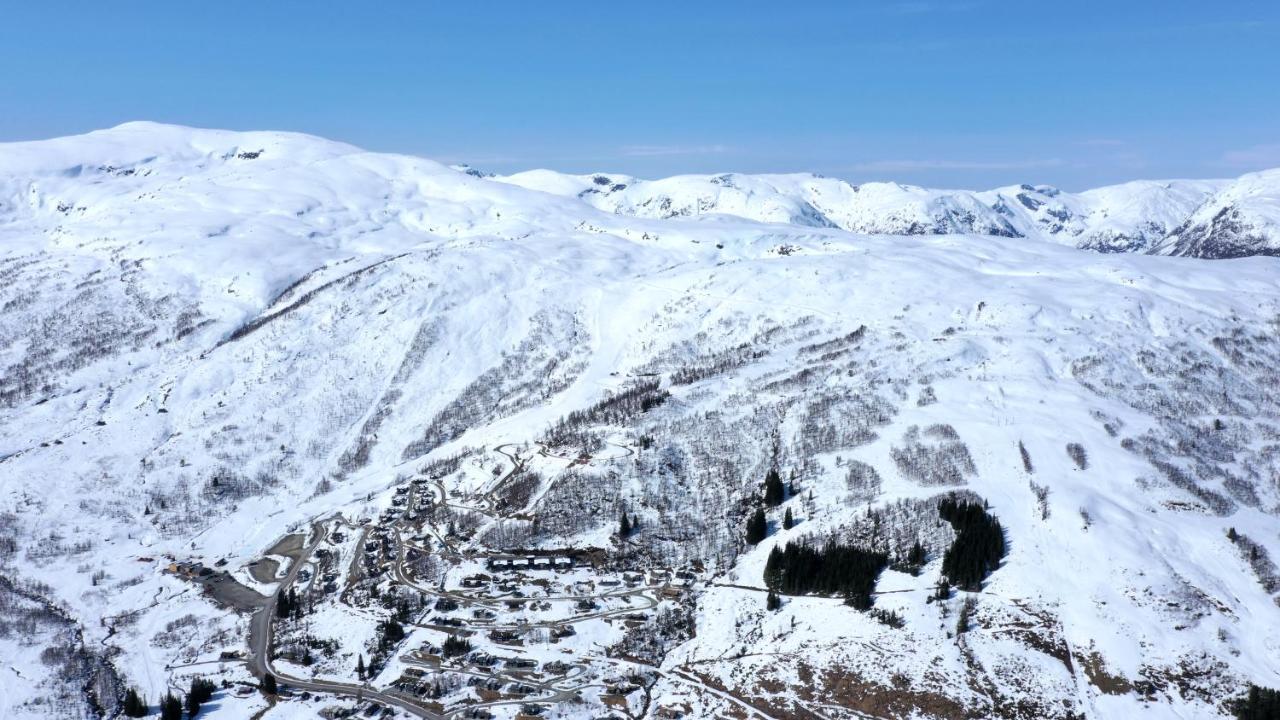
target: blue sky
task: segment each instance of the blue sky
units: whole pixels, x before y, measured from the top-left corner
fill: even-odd
[[[177,3],[169,2],[78,3],[32,2],[7,6],[0,38],[0,142],[65,135],[141,119],[208,127],[299,130],[379,150],[412,153],[503,172],[542,166],[571,172],[614,171],[649,177],[686,172],[815,172],[854,180],[889,179],[935,186],[982,188],[1014,182],[1048,182],[1072,189],[1142,177],[1223,177],[1280,164],[1280,3],[1109,0],[1057,3],[911,0],[874,2],[521,2],[413,3],[261,2]]]

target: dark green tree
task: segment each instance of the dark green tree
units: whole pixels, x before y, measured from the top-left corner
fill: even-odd
[[[278,692],[278,687],[277,682],[274,676],[268,673],[264,676],[261,684],[261,688],[264,694],[269,695],[276,695]]]
[[[1245,698],[1234,703],[1234,715],[1239,720],[1275,720],[1280,719],[1280,691],[1251,684]]]
[[[145,701],[135,689],[131,687],[126,691],[122,707],[123,714],[128,717],[144,717],[148,714],[149,708]]]
[[[770,611],[774,611],[779,610],[782,606],[782,601],[779,595],[772,591],[767,593],[766,602],[766,608]]]
[[[888,563],[887,555],[831,540],[821,547],[789,542],[784,548],[774,547],[767,560],[764,572],[764,582],[771,590],[788,594],[802,594],[815,593],[831,596],[844,596],[850,604],[863,609],[869,607],[877,578]]]
[[[783,528],[789,530],[794,526],[794,522],[792,512],[789,507],[785,512],[783,520]]]
[[[170,692],[163,697],[160,704],[160,716],[161,720],[182,720],[183,712],[183,706],[181,701]]]
[[[283,619],[296,615],[297,605],[296,591],[291,587],[287,592],[281,594],[277,600],[276,611],[276,616]]]
[[[366,669],[362,653],[358,658],[358,662],[356,670],[358,678],[361,680],[365,680],[365,673]]]
[[[211,699],[215,689],[213,682],[203,678],[194,678],[186,696],[185,702],[188,718],[195,718],[198,714],[202,705]]]
[[[764,501],[767,506],[775,507],[781,504],[785,499],[785,489],[776,468],[770,470],[766,477],[764,487]]]
[[[932,597],[932,599],[936,601],[944,601],[950,599],[952,592],[951,584],[944,577],[936,584]]]
[[[633,529],[632,524],[625,510],[621,515],[618,534],[621,539],[628,539],[632,533]]]
[[[442,648],[442,654],[446,657],[454,657],[464,655],[471,651],[472,646],[469,640],[451,635],[445,639]]]
[[[763,509],[757,509],[750,517],[747,522],[746,529],[746,543],[753,545],[757,544],[767,537],[768,533],[768,523]]]
[[[965,590],[979,590],[985,577],[997,568],[1006,552],[1006,543],[1003,528],[997,519],[986,511],[987,505],[958,500],[948,497],[939,502],[939,516],[951,524],[956,533],[955,539],[943,556],[942,574],[954,584]]]
[[[382,649],[388,649],[405,638],[405,632],[403,626],[394,619],[390,619],[381,624],[382,635],[379,642]]]
[[[918,567],[924,565],[927,558],[926,553],[921,543],[917,540],[913,545],[908,554],[907,560],[907,564],[914,567]]]

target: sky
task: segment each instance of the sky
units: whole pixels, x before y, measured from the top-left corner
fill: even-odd
[[[707,172],[814,172],[856,181],[891,180],[937,187],[986,188],[1013,183],[1048,183],[1072,190],[1138,178],[1227,177],[1280,164],[1280,2],[1133,0],[1050,2],[895,0],[864,2],[561,1],[485,2],[252,2],[184,3],[133,0],[119,3],[26,2],[7,5],[0,28],[0,143],[87,132],[135,119],[242,130],[295,130],[378,150],[413,154],[501,173],[541,167],[576,173],[607,171],[648,177]]]

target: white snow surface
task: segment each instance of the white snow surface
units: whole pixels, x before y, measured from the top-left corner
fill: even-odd
[[[0,572],[19,583],[35,583],[76,622],[87,647],[107,649],[126,681],[154,697],[176,681],[173,667],[243,645],[247,622],[158,571],[167,556],[244,566],[286,533],[340,510],[349,518],[421,461],[457,450],[536,441],[555,420],[626,385],[628,375],[740,345],[774,328],[787,328],[756,362],[670,389],[681,412],[784,417],[777,429],[788,448],[810,394],[851,392],[856,378],[871,377],[899,405],[870,441],[809,457],[803,484],[816,499],[788,501],[803,522],[722,565],[697,602],[697,636],[667,657],[650,712],[666,703],[709,718],[734,703],[682,676],[691,671],[779,713],[799,702],[826,717],[949,717],[945,704],[857,706],[834,690],[842,672],[870,685],[907,687],[1003,717],[988,698],[1038,698],[1093,718],[1220,718],[1248,682],[1280,687],[1280,593],[1265,584],[1226,534],[1230,527],[1280,557],[1280,477],[1274,359],[1280,322],[1280,259],[1199,260],[1183,239],[1235,207],[1254,250],[1280,247],[1280,170],[1229,181],[1137,182],[1075,194],[1028,186],[973,193],[795,175],[684,176],[659,180],[535,171],[484,179],[417,157],[381,154],[297,133],[207,131],[148,122],[72,137],[0,146],[0,537]],[[907,627],[893,630],[830,598],[789,598],[781,612],[767,615],[758,587],[768,550],[779,542],[847,530],[869,506],[848,499],[843,463],[852,457],[875,466],[885,483],[873,506],[945,492],[902,475],[892,457],[909,426],[952,425],[972,452],[975,469],[964,488],[985,498],[1008,530],[1010,554],[976,599],[987,626],[962,644],[950,637],[956,619],[926,599],[939,571],[936,559],[918,577],[886,570],[878,606],[900,612]],[[1171,441],[1168,451],[1206,488],[1232,502],[1228,511],[1163,476],[1125,440],[1159,435],[1176,417],[1223,438],[1214,467],[1251,482],[1253,497],[1232,494]],[[0,640],[0,717],[46,717],[53,672],[8,625]],[[498,366],[505,399],[428,455],[407,451],[444,407]],[[855,368],[806,360],[800,345],[844,336],[865,325],[877,348]],[[168,622],[192,616],[204,644],[156,642]],[[263,701],[225,696],[213,717],[248,717]],[[366,433],[374,437],[365,465],[342,471],[342,459]],[[1024,626],[1038,627],[1070,661],[1018,638]],[[1130,398],[1129,390],[1185,399],[1180,411]],[[615,516],[563,544],[602,544]],[[766,385],[807,366],[818,368],[806,385]],[[551,366],[502,362],[543,351],[563,356]],[[1029,482],[1049,485],[1051,514],[1043,520]],[[767,465],[768,446],[741,448],[753,470]],[[1067,442],[1086,446],[1090,462],[1080,470],[1063,449]],[[234,478],[245,493],[227,498],[212,480]],[[1083,669],[1088,661],[1124,682],[1108,685]],[[288,704],[264,717],[311,717]],[[1029,475],[1018,458],[1021,441],[1036,464]],[[523,403],[522,381],[546,391]],[[916,404],[925,385],[939,400]]]

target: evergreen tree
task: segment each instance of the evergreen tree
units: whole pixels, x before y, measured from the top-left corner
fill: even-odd
[[[918,567],[924,565],[927,559],[925,551],[918,539],[913,545],[908,554],[907,560],[907,564],[911,566]]]
[[[888,563],[887,555],[830,540],[821,548],[790,542],[783,548],[775,547],[770,553],[764,572],[764,583],[772,590],[789,594],[816,593],[826,595],[843,595],[850,604],[863,609],[870,607],[876,579]]]
[[[746,528],[746,543],[753,545],[757,544],[767,537],[768,533],[767,519],[763,509],[757,509],[754,513],[748,520]]]
[[[775,507],[781,504],[785,499],[785,490],[779,475],[776,469],[771,469],[767,475],[765,480],[764,491],[764,501],[767,506]]]
[[[451,635],[445,639],[442,648],[442,654],[446,657],[452,657],[464,655],[471,651],[472,645],[469,640]]]
[[[794,526],[794,522],[792,512],[789,507],[785,512],[783,522],[783,528],[789,530]]]
[[[160,716],[161,720],[182,720],[183,710],[182,702],[170,692],[163,697],[160,704]]]
[[[202,705],[211,699],[215,689],[213,682],[203,678],[194,678],[186,697],[185,704],[188,716],[188,718],[195,718],[198,714]]]
[[[766,602],[766,608],[770,611],[776,611],[782,607],[782,602],[780,597],[775,592],[771,591],[767,593]]]
[[[148,714],[149,708],[136,689],[130,687],[126,692],[122,708],[123,714],[128,717],[144,717]]]
[[[1280,717],[1280,691],[1261,687],[1251,684],[1245,698],[1235,703],[1234,710],[1235,717],[1239,720],[1275,720]]]
[[[379,642],[379,646],[384,650],[389,648],[404,639],[405,633],[403,626],[394,619],[390,619],[381,624],[382,635]]]
[[[268,673],[264,676],[261,684],[261,688],[265,695],[276,695],[278,691],[277,681],[274,676]]]
[[[277,601],[276,610],[277,617],[283,619],[292,616],[292,597],[291,599],[292,587],[289,592],[280,595]]]
[[[956,533],[955,539],[943,557],[942,574],[953,583],[965,590],[979,590],[985,577],[997,568],[1006,551],[1006,545],[1003,528],[997,519],[986,511],[987,506],[967,501],[958,501],[953,498],[945,498],[939,504],[939,516],[951,524]]]
[[[632,534],[632,525],[625,510],[621,516],[618,535],[622,539],[626,539]]]
[[[189,689],[189,694],[195,697],[202,704],[209,701],[212,697],[216,689],[215,684],[210,680],[203,678],[194,678]]]
[[[949,582],[945,578],[941,578],[935,588],[932,599],[936,601],[944,601],[950,599],[952,590]]]
[[[1234,527],[1230,527],[1227,533],[1227,537],[1230,541],[1234,543],[1238,541],[1239,535]]]
[[[358,678],[361,680],[365,680],[365,675],[366,669],[362,653],[359,657],[357,667],[356,669]]]

